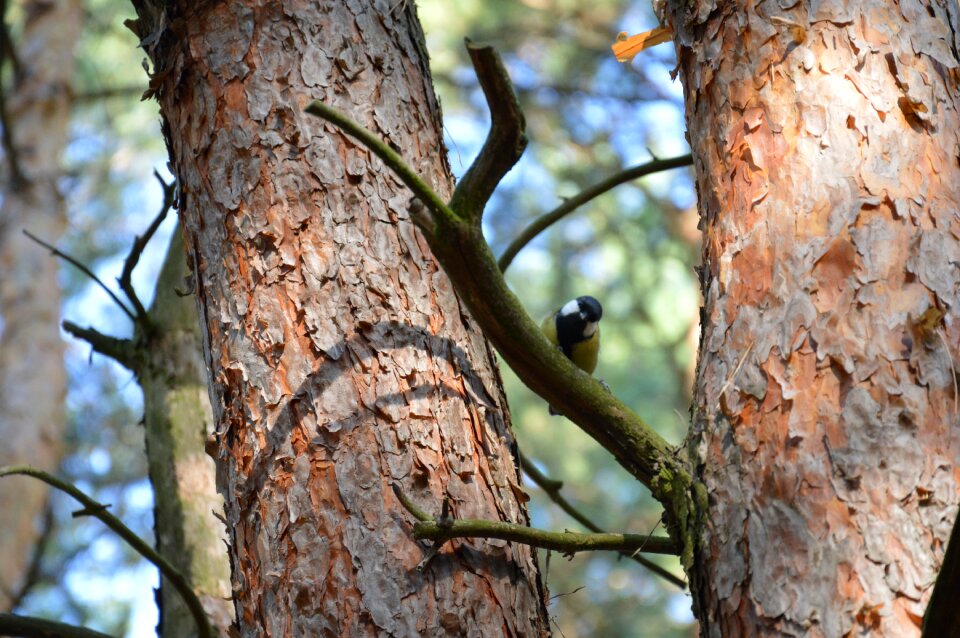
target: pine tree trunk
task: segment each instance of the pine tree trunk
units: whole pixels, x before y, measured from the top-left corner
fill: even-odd
[[[418,572],[426,548],[411,538],[411,519],[390,490],[394,482],[423,507],[439,513],[444,496],[450,496],[453,516],[526,521],[506,404],[493,353],[474,326],[408,216],[409,192],[354,140],[302,112],[310,99],[323,97],[391,142],[442,193],[450,194],[450,177],[420,29],[412,3],[254,2],[174,4],[168,9],[137,2],[140,34],[152,58],[173,165],[181,185],[185,237],[193,263],[214,407],[218,472],[232,543],[234,598],[241,635],[539,636],[547,634],[547,618],[534,555],[528,548],[500,542],[451,542]]]
[[[60,158],[67,141],[73,49],[79,36],[80,0],[24,1],[25,26],[14,46],[20,68],[8,63],[6,96],[7,132],[15,152],[5,147],[2,156],[4,189],[0,199],[0,406],[0,465],[27,463],[54,472],[62,455],[66,382],[59,325],[61,296],[57,277],[59,265],[54,257],[23,235],[24,228],[49,242],[57,242],[66,225],[66,206],[59,190]],[[38,533],[38,521],[47,503],[48,487],[28,477],[13,477],[0,481],[0,597],[0,609],[9,609],[20,595]]]
[[[670,17],[677,34],[690,140],[696,161],[704,244],[703,288],[705,303],[691,450],[711,498],[692,582],[703,636],[916,636],[958,503],[957,353],[960,336],[960,108],[957,3],[920,1],[804,2],[756,5],[743,0],[721,4],[694,1]]]

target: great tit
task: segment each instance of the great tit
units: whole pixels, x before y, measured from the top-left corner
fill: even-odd
[[[599,322],[602,316],[602,306],[593,296],[581,296],[570,301],[546,317],[541,324],[541,330],[550,342],[557,346],[572,362],[587,373],[592,374],[597,365],[600,342]],[[550,415],[560,414],[550,405]]]

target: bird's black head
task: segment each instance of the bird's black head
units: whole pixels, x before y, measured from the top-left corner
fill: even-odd
[[[602,307],[598,300],[591,296],[581,296],[576,299],[580,309],[581,317],[588,322],[599,322],[602,316]]]
[[[577,343],[591,338],[596,331],[598,323],[602,315],[602,307],[596,299],[590,296],[581,296],[565,304],[557,313],[555,317],[558,343],[565,354],[569,357],[572,347]]]

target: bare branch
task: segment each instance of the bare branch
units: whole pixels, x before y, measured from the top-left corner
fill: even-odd
[[[592,532],[604,534],[604,530],[597,525],[568,501],[560,492],[564,482],[547,477],[535,464],[522,453],[518,451],[521,467],[531,480],[542,489],[545,494],[566,513]],[[620,552],[625,557],[630,558],[681,589],[686,589],[686,582],[661,566],[634,552]]]
[[[161,209],[148,228],[143,236],[136,236],[125,261],[121,275],[117,280],[121,289],[133,305],[137,316],[137,321],[147,333],[153,329],[147,311],[139,299],[132,285],[131,276],[134,269],[138,263],[143,251],[174,204],[175,181],[167,185],[157,171],[153,173],[160,183],[163,190],[164,197]]]
[[[21,585],[16,592],[7,592],[10,598],[9,609],[17,609],[29,593],[41,580],[43,576],[41,566],[53,535],[54,525],[53,506],[48,498],[44,511],[40,534],[31,552],[31,559]]]
[[[95,352],[109,357],[135,373],[140,373],[142,366],[142,356],[133,341],[106,335],[92,328],[83,328],[65,319],[61,324],[64,330],[73,336],[90,344]]]
[[[498,264],[501,271],[505,271],[522,248],[548,228],[583,205],[619,185],[650,174],[680,167],[692,165],[692,154],[665,159],[657,159],[619,172],[567,199],[560,205],[531,222],[511,243],[500,257]]]
[[[24,616],[8,613],[0,613],[0,635],[7,636],[20,636],[26,638],[112,638],[110,635],[86,628],[35,617]]]
[[[81,503],[84,507],[82,511],[98,519],[102,522],[142,556],[155,565],[177,590],[190,610],[197,624],[200,638],[214,638],[214,633],[202,605],[185,577],[166,559],[115,516],[108,512],[106,506],[99,503],[72,484],[34,467],[20,465],[0,468],[0,477],[15,475],[30,476],[66,493]]]
[[[40,239],[28,231],[24,229],[23,233],[29,238],[40,245],[48,249],[53,255],[63,259],[81,271],[102,288],[114,302],[132,321],[137,322],[135,314],[127,307],[113,291],[109,288],[86,266],[71,256],[61,251],[52,245]]]
[[[450,208],[466,219],[477,220],[481,217],[485,206],[500,181],[522,156],[527,144],[524,117],[508,74],[498,53],[492,46],[475,44],[466,38],[466,46],[491,113],[491,127],[486,140],[478,156],[457,185],[450,202]]]

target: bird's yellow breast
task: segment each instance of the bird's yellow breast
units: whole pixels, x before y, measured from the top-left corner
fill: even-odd
[[[589,374],[593,373],[597,365],[598,360],[600,337],[600,330],[599,325],[593,335],[588,339],[574,345],[571,350],[571,359],[575,365]],[[541,329],[543,333],[552,344],[559,346],[557,334],[555,313],[544,319],[541,324]]]
[[[598,359],[600,340],[600,330],[599,326],[589,339],[578,343],[573,346],[571,354],[571,360],[580,368],[589,374],[593,373],[598,363]]]

